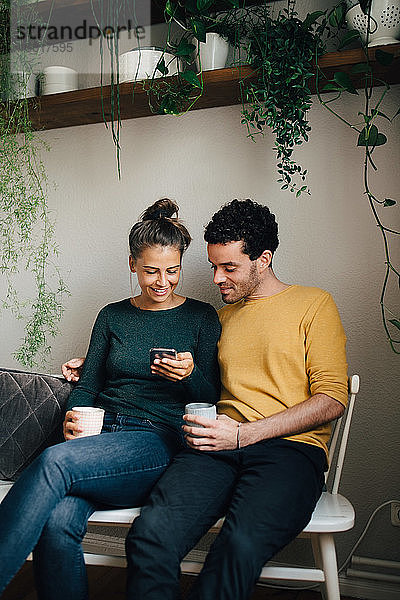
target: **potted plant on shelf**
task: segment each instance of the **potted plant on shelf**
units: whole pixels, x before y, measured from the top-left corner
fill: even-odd
[[[200,41],[196,40],[196,46],[199,58],[199,66],[203,71],[224,68],[226,64],[229,52],[229,48],[238,49],[243,42],[245,32],[244,23],[240,17],[241,11],[236,8],[232,8],[222,13],[211,13],[208,15],[203,15],[200,20],[204,24],[205,30],[205,41]]]

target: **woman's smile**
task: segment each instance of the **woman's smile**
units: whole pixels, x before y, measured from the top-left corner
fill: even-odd
[[[136,260],[130,258],[130,262],[131,270],[137,274],[138,283],[141,289],[141,296],[135,299],[135,303],[140,309],[158,310],[171,308],[182,302],[182,298],[173,294],[179,282],[181,266],[181,254],[178,248],[171,246],[161,246],[157,245],[144,248]]]

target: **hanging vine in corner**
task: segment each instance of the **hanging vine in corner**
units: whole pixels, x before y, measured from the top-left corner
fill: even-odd
[[[3,277],[5,291],[1,306],[3,310],[10,310],[16,318],[25,320],[25,335],[20,347],[14,353],[14,358],[23,365],[31,367],[45,363],[51,348],[49,338],[59,333],[58,324],[64,310],[61,301],[62,297],[69,292],[53,260],[58,253],[54,238],[54,224],[50,218],[47,197],[47,178],[41,156],[48,148],[33,131],[29,116],[29,106],[25,91],[28,82],[30,59],[22,50],[16,56],[17,63],[11,68],[11,53],[14,49],[9,33],[10,0],[0,0],[0,76],[1,88],[0,111],[0,272]],[[36,290],[35,297],[30,297],[18,287],[18,275],[23,269],[32,273],[31,287]],[[24,72],[23,79],[15,66],[23,65]],[[17,12],[22,3],[13,7]],[[15,98],[16,90],[22,98]],[[28,286],[24,278],[24,289]],[[23,18],[26,13],[20,13]]]
[[[322,71],[317,70],[317,94],[321,105],[357,134],[357,146],[364,149],[364,156],[362,166],[362,176],[365,196],[377,226],[381,232],[385,258],[385,270],[380,299],[381,315],[384,329],[391,348],[396,354],[400,354],[400,315],[389,307],[386,300],[390,282],[393,280],[395,290],[399,293],[400,281],[400,265],[395,265],[391,257],[392,241],[400,235],[400,231],[384,225],[384,221],[388,213],[397,203],[395,199],[381,197],[372,189],[371,178],[371,171],[378,171],[375,156],[377,148],[386,144],[387,138],[385,134],[379,131],[379,124],[384,120],[391,123],[400,115],[400,107],[394,115],[388,115],[383,112],[383,102],[390,89],[389,84],[374,75],[372,64],[373,58],[384,67],[390,65],[395,57],[390,51],[390,44],[387,50],[368,48],[368,44],[372,26],[371,11],[371,0],[361,0],[360,5],[366,15],[367,29],[365,42],[357,30],[350,30],[342,39],[340,46],[342,49],[356,40],[361,47],[364,57],[363,61],[353,65],[350,73],[339,71],[334,74],[332,79],[327,81]],[[363,80],[364,107],[358,113],[356,123],[352,123],[340,114],[335,104],[345,93],[358,94],[353,79],[361,76]],[[344,23],[345,7],[342,2],[330,14],[330,25],[338,28]],[[325,101],[321,95],[323,91],[336,94]],[[380,213],[381,208],[385,212],[383,217]],[[383,91],[378,87],[383,85]]]

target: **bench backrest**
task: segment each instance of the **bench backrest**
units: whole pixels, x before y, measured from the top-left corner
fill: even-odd
[[[0,368],[0,479],[15,480],[23,469],[45,448],[56,443],[63,441],[62,425],[67,399],[72,388],[71,384],[64,379],[53,376]]]

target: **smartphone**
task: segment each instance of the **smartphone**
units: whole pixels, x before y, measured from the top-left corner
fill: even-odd
[[[156,358],[159,359],[166,357],[170,357],[174,359],[177,359],[177,352],[175,349],[161,348],[154,348],[150,349],[150,364],[154,364],[153,363]]]

